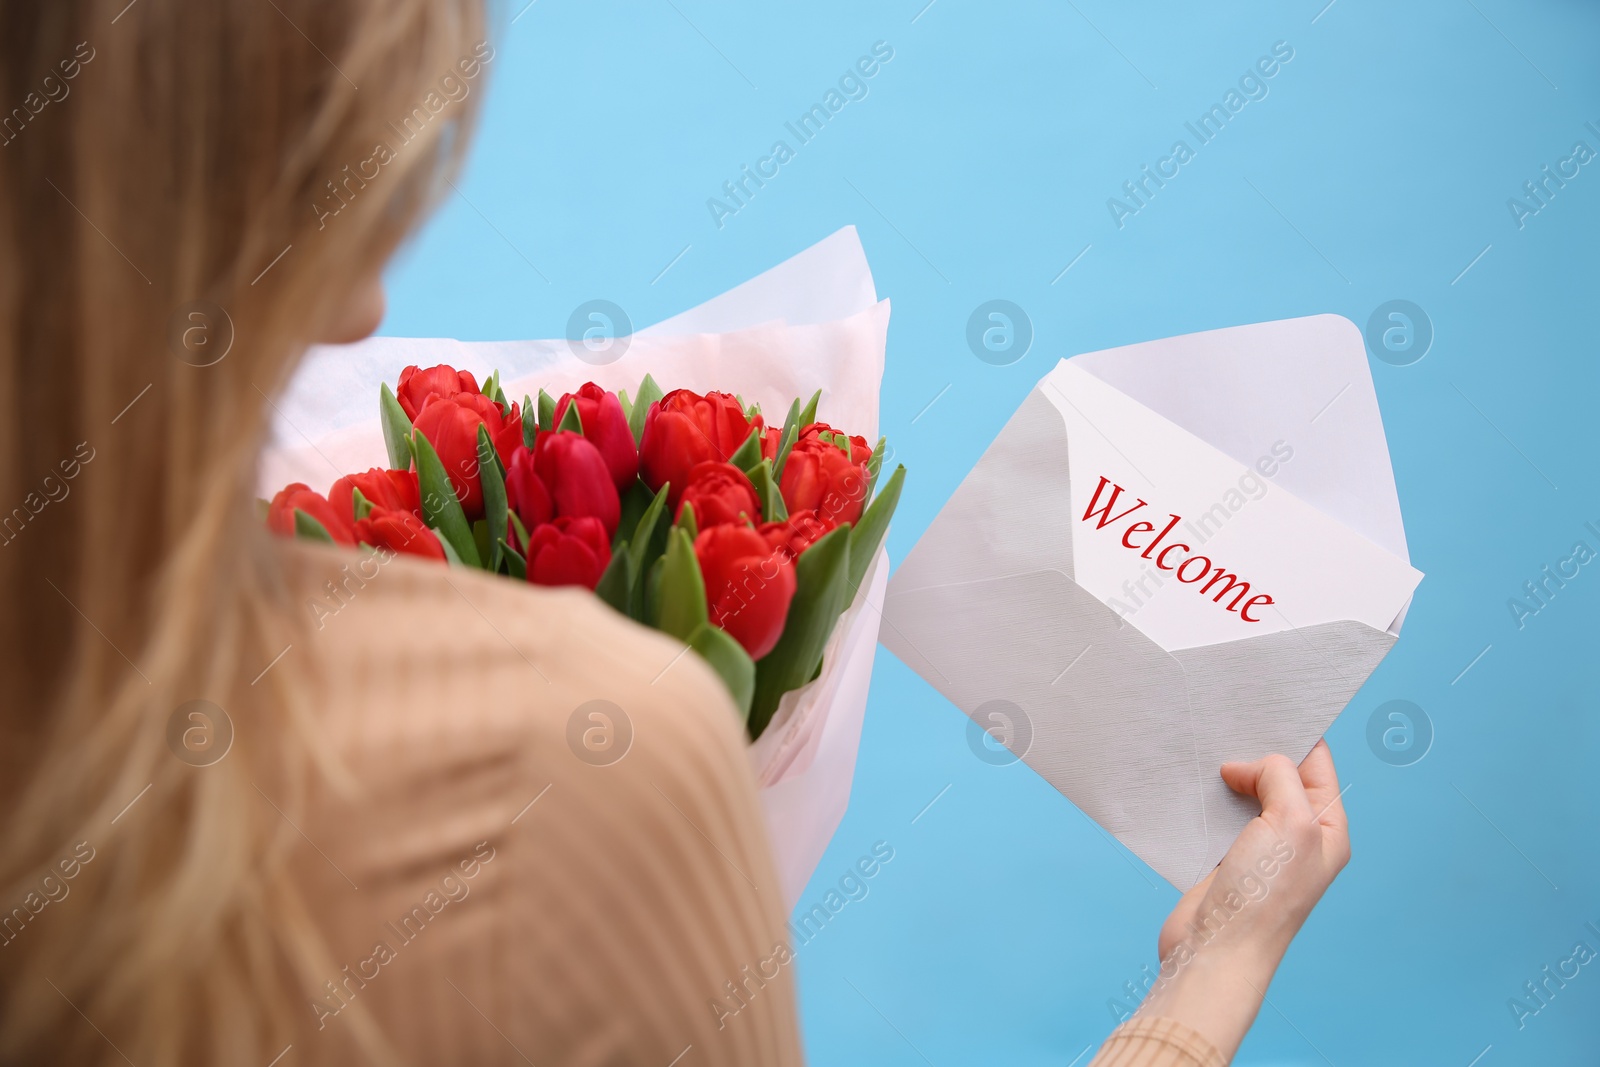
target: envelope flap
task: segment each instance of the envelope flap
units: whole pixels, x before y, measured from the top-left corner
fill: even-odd
[[[891,592],[1052,569],[1073,577],[1071,502],[1066,426],[1060,412],[1038,388],[1031,391],[894,574]]]
[[[1275,483],[1403,559],[1410,560],[1391,462],[1363,338],[1355,325],[1341,316],[1326,314],[1201,332],[1078,355],[1071,361],[1248,467],[1269,459]],[[1282,459],[1285,445],[1293,458]]]
[[[892,587],[885,604],[881,642],[983,727],[992,730],[1040,775],[1175,885],[1187,888],[1203,875],[1207,839],[1205,802],[1182,669],[1174,659],[1062,573],[1044,572],[905,590]]]

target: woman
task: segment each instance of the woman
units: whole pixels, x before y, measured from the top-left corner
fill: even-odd
[[[401,558],[359,574],[352,554],[268,537],[250,492],[272,402],[307,343],[363,337],[382,317],[379,271],[457,165],[494,52],[476,0],[2,0],[0,90],[18,106],[0,120],[0,502],[0,562],[6,829],[0,852],[0,1059],[7,1063],[268,1064],[799,1064],[792,967],[765,981],[747,969],[784,946],[784,916],[739,731],[720,686],[700,662],[579,593],[531,588]],[[1298,771],[1282,758],[1223,769],[1228,782],[1266,805],[1212,878],[1185,897],[1161,934],[1171,973],[1095,1063],[1220,1063],[1232,1056],[1291,937],[1348,854],[1332,764],[1320,745]],[[632,739],[624,758],[600,767],[568,733],[580,706],[612,708],[605,725]],[[1275,856],[1282,862],[1265,898],[1236,910],[1236,885]],[[186,735],[198,729],[213,747],[197,759]],[[712,1006],[737,988],[737,1013]]]

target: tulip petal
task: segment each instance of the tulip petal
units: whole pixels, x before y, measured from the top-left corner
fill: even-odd
[[[530,575],[536,584],[553,586],[580,585],[591,588],[599,576],[600,562],[592,549],[579,538],[571,536],[561,536],[551,545],[539,551],[530,562]]]

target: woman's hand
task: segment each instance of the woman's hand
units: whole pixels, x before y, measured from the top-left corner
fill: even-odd
[[[1347,823],[1331,753],[1325,742],[1320,740],[1298,768],[1285,756],[1273,755],[1253,763],[1224,763],[1220,774],[1232,790],[1259,799],[1263,812],[1246,826],[1215,870],[1182,897],[1160,933],[1161,978],[1146,997],[1139,1014],[1178,1020],[1205,1036],[1229,1061],[1254,1020],[1267,987],[1288,946],[1319,899],[1350,857]]]

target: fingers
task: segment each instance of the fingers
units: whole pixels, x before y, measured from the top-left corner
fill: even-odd
[[[1314,815],[1324,825],[1344,830],[1347,826],[1347,819],[1343,808],[1340,788],[1330,749],[1325,740],[1320,739],[1300,765],[1299,773]]]
[[[1308,817],[1312,811],[1299,771],[1291,761],[1280,755],[1272,755],[1251,763],[1224,763],[1221,768],[1221,777],[1236,792],[1257,798],[1262,803],[1263,813],[1279,812],[1285,815]]]

